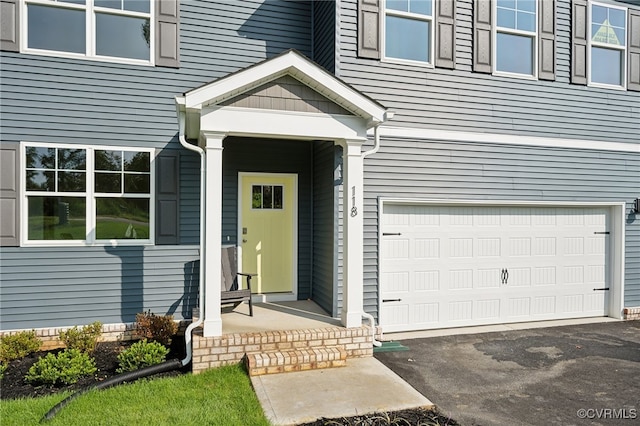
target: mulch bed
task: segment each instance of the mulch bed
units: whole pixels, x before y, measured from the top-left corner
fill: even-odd
[[[100,342],[92,355],[95,359],[98,371],[92,376],[81,378],[76,384],[52,386],[48,385],[32,385],[23,380],[29,369],[39,358],[44,356],[48,353],[57,353],[63,349],[33,353],[22,359],[12,361],[5,372],[3,377],[0,381],[0,399],[13,399],[27,397],[35,397],[53,394],[68,390],[76,391],[100,382],[117,374],[116,370],[118,366],[117,359],[118,354],[135,342]],[[173,339],[167,359],[177,358],[183,359],[185,351],[183,337],[177,337]],[[176,376],[190,372],[190,365],[182,369],[154,375],[153,377],[163,377]]]
[[[381,413],[343,418],[335,418],[331,419],[323,418],[310,423],[306,423],[298,426],[386,426],[390,425],[397,426],[413,426],[417,425],[426,426],[460,426],[456,421],[440,414],[437,410],[416,409]]]

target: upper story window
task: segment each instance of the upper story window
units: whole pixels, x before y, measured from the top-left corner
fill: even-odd
[[[104,243],[121,240],[132,241],[138,244],[151,242],[152,192],[152,150],[110,149],[99,147],[77,147],[42,144],[29,144],[24,147],[24,178],[25,209],[22,217],[25,240],[29,243],[81,243],[85,244]]]
[[[152,31],[152,0],[25,0],[25,15],[26,29],[24,33],[26,52],[49,53],[59,55],[107,59],[117,59],[145,63],[150,63],[153,42]]]
[[[387,0],[385,4],[384,29],[385,33],[384,42],[384,57],[393,59],[425,63],[432,63],[433,29],[433,0]]]
[[[537,0],[496,0],[496,18],[495,71],[513,74],[520,74],[535,77],[537,65],[536,61],[537,53]]]
[[[589,61],[589,82],[596,85],[617,86],[624,88],[626,64],[626,24],[627,20],[626,9],[608,5],[592,3],[590,7],[589,30]]]

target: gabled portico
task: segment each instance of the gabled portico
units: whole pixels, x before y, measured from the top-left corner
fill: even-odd
[[[204,282],[200,285],[204,294],[204,336],[221,336],[222,332],[220,293],[221,289],[222,195],[223,141],[229,136],[260,138],[267,140],[332,141],[343,148],[343,246],[343,305],[340,319],[345,327],[360,327],[363,313],[363,218],[362,214],[363,172],[362,146],[367,140],[367,130],[386,121],[386,109],[339,80],[295,51],[288,51],[276,57],[192,90],[176,98],[177,109],[188,139],[196,140],[205,153],[204,202],[206,214],[200,225],[205,227],[205,249],[200,262],[204,267]],[[293,81],[296,94],[281,89],[287,81]]]

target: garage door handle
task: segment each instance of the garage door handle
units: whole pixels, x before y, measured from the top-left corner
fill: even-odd
[[[608,291],[611,289],[609,288],[594,288],[593,291]]]
[[[507,269],[502,269],[501,272],[501,283],[504,284],[508,284],[508,282],[509,274]]]
[[[383,236],[399,236],[402,234],[400,233],[383,233]]]
[[[399,302],[403,299],[383,299],[382,301],[383,303],[390,302]]]

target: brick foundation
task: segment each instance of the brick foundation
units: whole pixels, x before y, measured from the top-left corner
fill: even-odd
[[[285,367],[275,362],[267,361],[268,356],[253,357],[253,366],[258,368],[277,367],[275,372],[286,371],[297,371],[305,369],[303,364],[317,363],[313,367],[323,366],[326,361],[327,366],[344,366],[344,360],[336,356],[340,351],[344,352],[344,359],[373,356],[373,348],[371,332],[370,327],[347,328],[331,327],[329,328],[240,333],[228,334],[217,337],[202,337],[202,329],[195,329],[193,339],[193,359],[192,370],[194,374],[225,365],[240,363],[244,359],[246,354],[259,354],[279,352],[284,356],[296,357],[295,362],[289,363],[290,367]],[[379,326],[375,331],[378,338],[382,335]],[[281,355],[272,355],[276,358]]]
[[[640,307],[635,307],[633,308],[624,308],[623,311],[623,318],[626,320],[640,320]]]
[[[102,328],[102,334],[99,340],[103,342],[110,341],[125,341],[134,340],[133,332],[134,328],[134,323],[122,323],[118,324],[104,324]],[[74,327],[56,327],[54,328],[45,328],[33,329],[38,337],[42,342],[40,350],[50,350],[64,347],[63,343],[59,338],[60,333]],[[183,334],[187,326],[191,321],[182,320],[178,322],[179,328],[178,335]],[[0,331],[0,337],[7,335],[16,334],[24,330],[12,330],[8,331]]]

